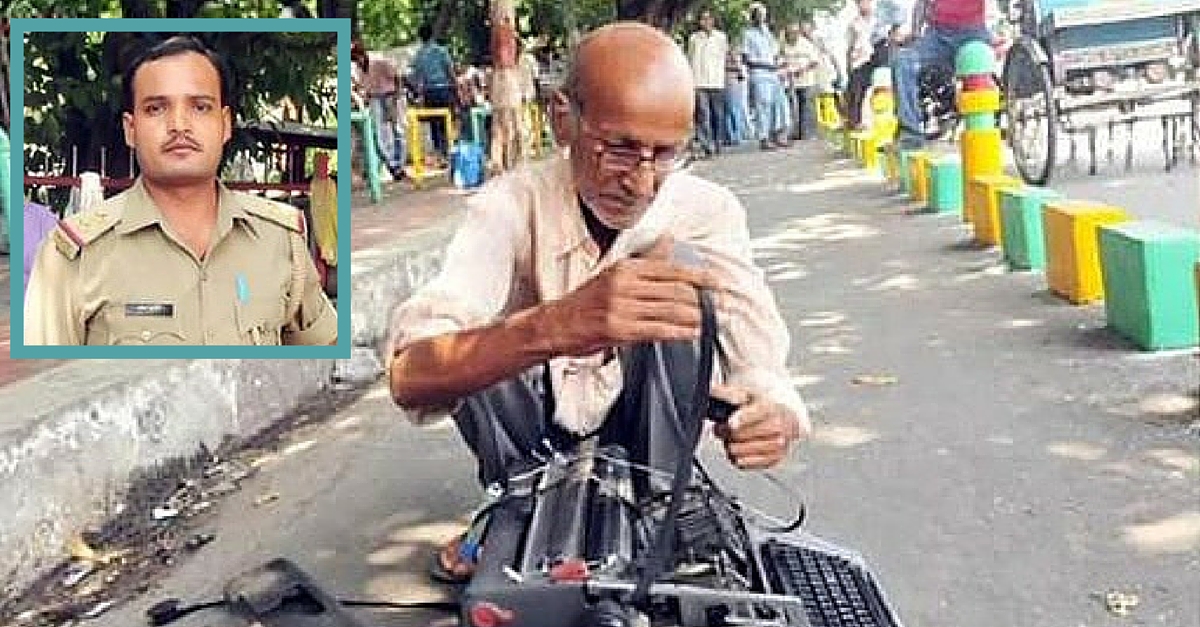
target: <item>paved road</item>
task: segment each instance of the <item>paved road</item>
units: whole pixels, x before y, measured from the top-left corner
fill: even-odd
[[[1192,626],[1200,621],[1200,418],[1195,397],[1200,364],[1194,353],[1142,354],[1104,329],[1103,306],[1074,307],[1048,296],[1039,274],[1005,272],[995,252],[972,247],[958,218],[914,214],[881,184],[815,146],[774,153],[743,152],[698,165],[698,170],[734,187],[748,208],[758,260],[767,273],[794,336],[791,357],[795,381],[812,407],[818,435],[778,475],[793,492],[785,497],[761,476],[739,474],[722,465],[710,447],[704,452],[717,479],[767,508],[801,496],[808,502],[810,530],[863,552],[875,566],[908,625],[930,627]],[[139,611],[162,596],[211,597],[226,577],[275,555],[291,556],[344,596],[412,600],[436,598],[440,591],[423,583],[430,548],[454,529],[475,501],[472,467],[450,428],[413,428],[392,408],[382,387],[328,419],[304,426],[258,460],[260,471],[199,521],[218,538],[179,566],[150,593],[90,624],[119,627],[137,624]],[[1097,596],[1109,591],[1135,592],[1141,601],[1129,618],[1115,617]],[[1189,192],[1178,207],[1196,207],[1195,170],[1150,178]],[[374,625],[425,625],[435,614],[374,614]],[[1071,181],[1096,196],[1140,184],[1136,177],[1123,187],[1096,180]],[[209,613],[180,621],[179,625],[238,625]],[[1154,187],[1138,198],[1149,209],[1171,206]],[[855,384],[860,374],[896,377],[891,385]],[[256,506],[269,493],[280,498]]]

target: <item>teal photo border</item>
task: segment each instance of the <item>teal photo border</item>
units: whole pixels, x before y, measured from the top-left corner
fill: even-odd
[[[220,18],[154,19],[99,18],[63,19],[53,18],[11,19],[10,82],[10,158],[11,178],[8,219],[10,238],[10,352],[13,359],[324,359],[349,358],[351,351],[351,249],[351,198],[349,166],[351,161],[350,62],[351,26],[350,19]],[[24,271],[23,249],[24,187],[23,119],[24,103],[24,36],[31,32],[330,32],[336,34],[338,103],[337,107],[338,167],[343,170],[337,180],[338,219],[339,227],[337,282],[342,287],[337,293],[338,339],[334,346],[28,346],[24,342],[24,296],[21,277]]]

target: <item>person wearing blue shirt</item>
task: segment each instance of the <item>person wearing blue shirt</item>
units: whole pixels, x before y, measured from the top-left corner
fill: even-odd
[[[786,110],[779,106],[778,100],[784,94],[778,72],[779,46],[767,23],[767,11],[765,6],[756,2],[750,6],[749,12],[751,25],[742,32],[742,52],[748,72],[750,97],[755,113],[758,138],[762,149],[787,146],[784,140],[785,129],[779,113]]]
[[[410,65],[411,77],[423,107],[455,109],[455,97],[453,64],[448,50],[434,40],[432,27],[426,23],[419,28],[418,34],[421,44]],[[435,123],[432,127],[432,139],[435,150],[443,156],[448,154],[447,139],[443,125]]]

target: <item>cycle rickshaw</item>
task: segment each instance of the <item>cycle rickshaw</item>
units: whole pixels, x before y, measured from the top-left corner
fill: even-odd
[[[1200,138],[1197,113],[1200,109],[1200,43],[1196,40],[1200,24],[1200,0],[1011,0],[1006,7],[1008,21],[1015,26],[1017,37],[1005,60],[1002,78],[1008,126],[1008,139],[1019,171],[1027,183],[1044,185],[1055,170],[1060,133],[1071,136],[1072,158],[1077,135],[1086,135],[1091,155],[1089,173],[1096,174],[1096,135],[1106,127],[1111,141],[1116,127],[1127,127],[1126,168],[1133,167],[1133,124],[1157,119],[1162,125],[1162,148],[1168,171],[1190,150],[1194,163]],[[1108,157],[1114,158],[1111,142]]]

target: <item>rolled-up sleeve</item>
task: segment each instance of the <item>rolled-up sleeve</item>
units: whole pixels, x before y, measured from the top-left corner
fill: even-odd
[[[514,264],[520,239],[520,210],[511,193],[503,185],[486,188],[467,201],[466,215],[445,250],[440,270],[431,281],[420,287],[394,311],[390,322],[385,356],[389,364],[396,354],[417,341],[482,326],[494,322],[506,306],[513,278]],[[447,407],[420,409],[412,416],[415,422],[424,422],[434,414],[445,414]]]

